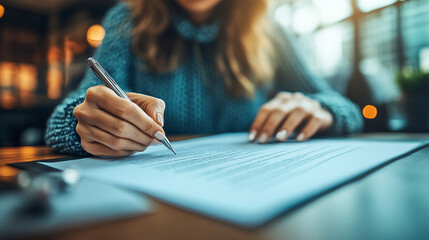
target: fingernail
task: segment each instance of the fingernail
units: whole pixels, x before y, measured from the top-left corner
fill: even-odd
[[[256,130],[252,130],[249,135],[248,138],[248,139],[250,142],[254,141],[257,133]]]
[[[150,144],[154,146],[162,144],[157,140],[155,138],[152,143]]]
[[[160,141],[162,141],[165,137],[165,135],[159,131],[158,131],[154,134],[155,138],[156,138]]]
[[[281,130],[283,131],[279,131],[276,135],[276,139],[279,141],[283,141],[286,140],[287,132],[286,130]]]
[[[305,137],[304,133],[300,133],[297,137],[296,139],[299,141],[304,141]]]
[[[163,126],[164,125],[164,121],[163,117],[161,113],[158,113],[156,114],[158,122]]]
[[[268,139],[268,137],[266,133],[264,133],[260,135],[258,139],[258,142],[261,143],[265,143]]]

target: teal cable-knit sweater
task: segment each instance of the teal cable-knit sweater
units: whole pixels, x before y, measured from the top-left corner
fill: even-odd
[[[165,130],[167,134],[211,134],[227,132],[248,131],[260,107],[269,100],[270,93],[282,91],[300,92],[320,102],[324,108],[331,112],[334,118],[333,126],[326,134],[331,135],[338,135],[359,132],[362,128],[363,122],[357,106],[330,88],[326,82],[311,75],[294,49],[293,43],[284,30],[278,29],[279,39],[277,49],[281,54],[272,87],[266,86],[260,88],[252,99],[230,97],[227,93],[223,79],[217,74],[210,56],[218,34],[218,23],[213,23],[204,25],[197,28],[184,18],[174,17],[171,26],[185,39],[186,49],[186,59],[175,71],[167,73],[158,74],[143,70],[142,65],[144,61],[134,54],[131,47],[131,39],[129,31],[132,27],[129,7],[124,3],[119,3],[108,12],[103,23],[106,33],[103,43],[96,51],[94,56],[124,90],[142,93],[163,99],[166,103],[165,118]],[[47,129],[45,137],[46,143],[59,153],[83,156],[90,155],[82,149],[79,136],[75,130],[77,121],[73,113],[74,108],[84,101],[86,91],[89,87],[102,84],[91,71],[87,71],[86,75],[77,90],[71,93],[54,111],[47,124]],[[202,58],[197,58],[194,52],[196,48],[200,49]]]

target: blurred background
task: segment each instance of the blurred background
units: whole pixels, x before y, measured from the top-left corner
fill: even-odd
[[[331,86],[357,103],[360,107],[365,118],[365,132],[429,132],[429,0],[271,0],[270,14],[283,26],[292,30],[298,39],[299,50],[303,53],[310,68],[315,74],[328,80]],[[105,34],[104,29],[99,25],[106,11],[115,4],[116,0],[0,0],[0,146],[44,145],[43,138],[47,118],[59,102],[77,86],[87,68],[85,61],[102,42]]]

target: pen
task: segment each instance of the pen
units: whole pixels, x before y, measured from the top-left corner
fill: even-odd
[[[87,59],[90,68],[99,79],[103,81],[106,86],[111,89],[120,97],[129,101],[131,101],[127,95],[126,94],[113,79],[101,66],[98,62],[98,61],[91,57]],[[172,147],[170,142],[166,136],[162,136],[164,137],[162,139],[158,139],[162,144],[170,150],[176,155],[176,153]]]

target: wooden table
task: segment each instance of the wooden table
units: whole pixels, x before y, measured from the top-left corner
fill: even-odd
[[[197,215],[163,203],[153,199],[155,209],[154,213],[129,219],[107,222],[72,228],[68,230],[59,232],[52,232],[44,236],[34,236],[41,239],[178,239],[429,239],[429,146],[406,157],[396,161],[364,177],[321,196],[289,212],[257,229],[243,229]],[[19,171],[4,164],[58,158],[63,156],[52,153],[49,147],[0,148],[0,181],[12,181]],[[366,138],[401,139],[417,138],[429,139],[429,134],[408,135],[373,134],[360,136]]]

